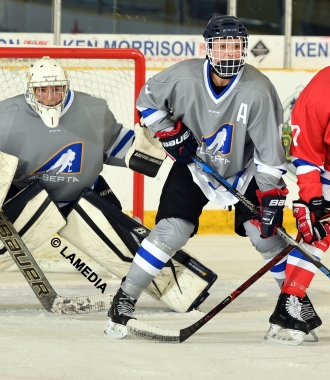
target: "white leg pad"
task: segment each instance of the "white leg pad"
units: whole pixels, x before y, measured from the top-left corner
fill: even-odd
[[[13,223],[15,228],[21,236],[28,249],[32,252],[52,237],[60,229],[66,224],[66,221],[62,214],[52,200],[49,199],[49,195],[45,189],[42,189],[35,197],[28,201],[17,218]],[[12,265],[12,260],[7,250],[4,254],[0,255],[0,270],[4,270]],[[21,192],[5,204],[16,201],[14,200],[23,192]],[[0,244],[0,251],[4,252],[5,248],[1,241]],[[32,224],[28,225],[31,221],[32,218],[36,218]],[[39,216],[35,216],[39,213]],[[10,216],[7,215],[11,220]],[[4,210],[6,209],[4,205]]]
[[[140,245],[138,238],[134,238],[135,247],[134,254],[130,251],[120,237],[100,210],[83,198],[80,198],[78,204],[84,212],[93,221],[94,228],[87,222],[75,208],[68,216],[66,226],[59,231],[60,235],[69,242],[117,277],[122,278],[127,275],[129,269],[135,253]],[[186,312],[197,298],[205,299],[208,294],[200,295],[210,284],[207,280],[200,277],[187,267],[172,258],[175,269],[176,275],[180,289],[177,285],[171,267],[165,267],[155,278],[153,282],[145,291],[148,294],[165,305],[178,312]],[[196,267],[200,264],[196,258]],[[187,262],[191,256],[187,254]],[[200,273],[204,273],[201,269]]]

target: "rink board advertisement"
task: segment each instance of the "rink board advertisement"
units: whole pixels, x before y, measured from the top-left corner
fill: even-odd
[[[185,35],[176,36],[172,35],[121,35],[111,34],[107,35],[103,34],[92,35],[84,34],[61,34],[61,45],[71,47],[125,48],[134,48],[139,50],[145,55],[146,59],[147,69],[161,70],[185,59],[198,58],[204,58],[206,54],[205,49],[205,43],[201,36]],[[284,59],[284,40],[283,36],[264,36],[254,35],[249,37],[249,47],[248,62],[260,68],[282,68]],[[53,34],[3,33],[0,38],[0,45],[21,45],[44,46],[52,46],[53,42]]]
[[[187,59],[205,57],[205,44],[201,36],[187,35],[151,35],[86,34],[61,34],[61,46],[80,47],[129,48],[135,48],[139,50],[145,55],[148,69],[163,69],[177,62]],[[330,52],[330,37],[294,37],[291,42],[291,65],[293,69],[317,69],[328,65]],[[279,69],[284,67],[284,36],[250,35],[249,42],[248,63],[260,68]],[[0,45],[20,45],[53,46],[53,34],[9,33],[2,33],[0,37]]]

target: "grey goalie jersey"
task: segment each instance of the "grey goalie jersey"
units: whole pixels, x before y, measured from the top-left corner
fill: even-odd
[[[248,63],[230,82],[222,93],[217,96],[211,85],[209,61],[201,59],[193,59],[178,63],[149,79],[141,90],[137,102],[137,107],[141,112],[148,127],[153,133],[166,129],[174,124],[173,120],[181,120],[192,132],[199,144],[197,154],[237,189],[243,193],[254,175],[261,192],[276,187],[286,186],[281,176],[286,172],[286,160],[281,138],[283,118],[283,109],[275,89],[267,77]],[[188,166],[195,181],[210,201],[224,205],[236,204],[238,200],[193,163]]]
[[[0,151],[19,157],[18,167],[13,182],[18,188],[23,188],[30,184],[34,179],[40,179],[57,202],[73,202],[86,187],[92,187],[103,168],[103,163],[121,166],[125,166],[124,158],[132,142],[134,131],[126,128],[119,124],[103,99],[93,97],[87,94],[71,90],[60,118],[59,125],[52,129],[45,126],[41,119],[25,101],[24,94],[0,102]]]

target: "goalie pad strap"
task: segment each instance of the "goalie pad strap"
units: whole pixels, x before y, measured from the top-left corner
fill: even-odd
[[[127,262],[132,262],[132,258],[127,257],[121,253],[121,252],[109,239],[103,232],[93,221],[79,204],[75,207],[75,209],[79,215],[86,223],[101,239],[106,245],[110,247],[110,249],[114,251],[122,261]]]
[[[30,250],[34,250],[54,235],[60,229],[65,225],[66,221],[60,210],[47,191],[44,185],[38,179],[17,194],[16,196],[7,201],[3,207],[3,211],[7,218],[13,223],[14,227],[22,238],[24,242]],[[3,254],[8,250],[0,243],[0,254]]]
[[[23,228],[18,231],[17,231],[21,237],[22,236],[31,228],[36,221],[42,214],[44,212],[51,202],[49,198],[47,198],[36,212],[31,218],[25,225]],[[11,215],[6,213],[5,208],[4,206],[4,212],[8,219],[14,224],[15,220],[20,216],[17,214]],[[7,250],[4,246],[1,250],[0,248],[0,254],[4,254]]]

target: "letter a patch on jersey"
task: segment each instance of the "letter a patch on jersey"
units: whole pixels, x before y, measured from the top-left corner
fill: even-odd
[[[83,141],[78,143],[73,143],[64,147],[54,155],[47,160],[44,164],[29,174],[34,174],[44,172],[48,173],[49,171],[53,175],[57,175],[61,173],[66,173],[77,174],[81,172],[83,152]]]
[[[227,155],[231,153],[234,126],[231,124],[225,124],[220,126],[217,131],[213,134],[207,137],[202,137],[201,141],[203,145],[202,150],[206,152],[212,156],[215,155],[218,151],[223,155]]]

